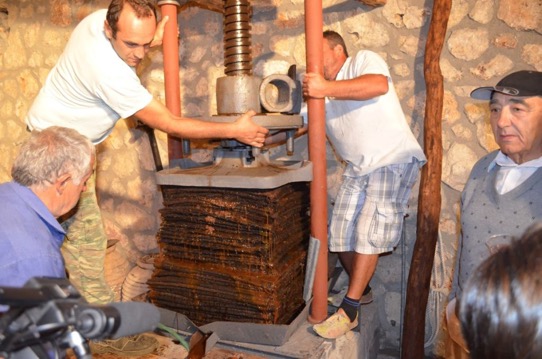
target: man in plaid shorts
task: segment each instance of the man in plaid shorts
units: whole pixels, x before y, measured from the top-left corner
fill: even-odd
[[[360,299],[376,268],[379,255],[393,250],[400,241],[404,215],[411,190],[417,179],[420,167],[426,162],[425,156],[407,123],[391,80],[387,64],[380,56],[371,51],[361,50],[353,57],[349,57],[342,37],[334,31],[325,31],[323,43],[324,76],[314,73],[307,73],[303,81],[304,97],[326,98],[326,133],[336,152],[347,164],[333,210],[329,232],[329,250],[339,254],[339,258],[349,277],[348,291],[337,312],[321,323],[314,325],[314,332],[325,338],[338,338],[357,326]]]

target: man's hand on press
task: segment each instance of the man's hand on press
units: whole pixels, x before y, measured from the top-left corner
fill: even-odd
[[[250,110],[237,119],[233,124],[234,126],[234,138],[238,141],[254,147],[262,147],[269,131],[269,130],[265,128],[258,125],[252,121],[252,117],[257,113],[252,110]]]

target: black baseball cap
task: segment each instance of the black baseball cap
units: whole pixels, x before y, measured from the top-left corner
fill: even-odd
[[[470,93],[470,97],[481,100],[487,100],[491,99],[493,92],[499,92],[507,95],[523,97],[542,96],[542,72],[534,71],[528,71],[524,70],[509,74],[499,81],[495,87],[481,87],[474,90]]]

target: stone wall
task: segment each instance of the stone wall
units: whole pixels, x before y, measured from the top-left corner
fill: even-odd
[[[493,84],[506,73],[522,69],[542,70],[542,1],[535,0],[454,0],[441,65],[445,81],[445,99],[443,121],[443,144],[442,213],[426,323],[426,339],[428,351],[442,353],[440,334],[441,319],[449,288],[459,228],[458,219],[459,196],[471,167],[477,159],[495,147],[488,124],[487,104],[472,100],[467,96],[474,87]],[[25,114],[63,48],[74,26],[89,13],[108,4],[109,0],[0,0],[0,171],[0,182],[9,180],[11,164],[20,144],[28,135],[23,121]],[[388,0],[386,5],[374,8],[353,0],[324,0],[324,28],[342,32],[351,53],[362,48],[372,49],[382,55],[388,63],[407,118],[416,136],[422,141],[425,92],[423,77],[423,55],[432,7],[431,0]],[[112,135],[99,146],[98,169],[98,192],[108,235],[119,240],[124,254],[134,263],[140,255],[158,250],[155,237],[160,221],[161,195],[154,179],[154,164],[146,134],[135,127],[135,120],[120,120]],[[215,79],[223,75],[222,15],[199,7],[186,7],[179,13],[182,110],[184,115],[206,117],[216,113]],[[302,73],[305,65],[304,0],[254,0],[253,4],[252,43],[254,74],[260,76],[286,72],[290,64],[296,64]],[[413,194],[406,226],[405,239],[394,253],[383,257],[372,281],[381,323],[383,347],[398,347],[405,287],[415,235],[417,200]],[[161,50],[151,51],[138,71],[143,82],[158,100],[164,100]],[[331,198],[340,179],[341,166],[330,149],[328,180]],[[192,142],[196,157],[209,157],[207,142]],[[157,133],[163,163],[167,164],[166,135]],[[299,139],[296,147],[306,156],[306,139]]]

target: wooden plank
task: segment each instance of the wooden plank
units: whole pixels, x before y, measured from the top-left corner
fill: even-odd
[[[439,225],[441,202],[442,146],[443,79],[439,64],[441,51],[444,43],[451,6],[451,0],[435,0],[433,4],[432,16],[425,50],[424,69],[426,88],[426,103],[424,125],[424,148],[428,161],[422,170],[418,206],[417,229],[417,237],[415,245],[409,274],[403,326],[401,349],[401,358],[408,358],[419,359],[424,357],[425,316],[428,299],[431,275],[433,265]]]
[[[181,11],[187,8],[192,7],[199,7],[208,10],[224,14],[224,5],[222,0],[214,0],[198,1],[194,0],[192,1],[187,1],[183,4],[181,5],[180,10]]]

